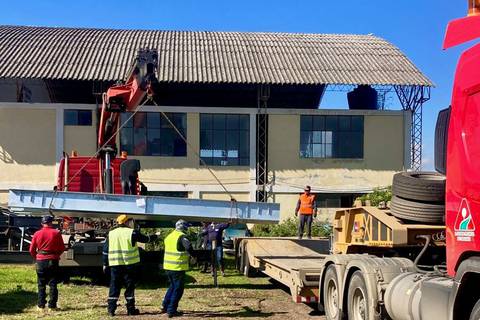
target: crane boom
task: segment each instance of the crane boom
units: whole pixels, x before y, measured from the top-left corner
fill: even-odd
[[[145,96],[153,94],[152,86],[158,82],[156,74],[158,63],[158,52],[154,49],[140,49],[132,66],[126,76],[124,83],[112,86],[103,95],[103,100],[98,135],[98,147],[100,150],[98,156],[100,160],[99,169],[100,192],[110,193],[114,193],[112,169],[112,161],[117,155],[116,137],[119,125],[121,113],[135,110],[140,104],[144,100]]]

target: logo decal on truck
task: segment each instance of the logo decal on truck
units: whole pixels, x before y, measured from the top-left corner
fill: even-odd
[[[475,225],[467,200],[464,198],[461,203],[456,219],[455,224],[455,235],[458,241],[466,242],[470,242],[475,235]]]

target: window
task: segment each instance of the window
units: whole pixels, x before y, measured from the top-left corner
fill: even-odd
[[[229,166],[248,166],[250,153],[249,148],[249,134],[250,124],[249,115],[227,114],[200,114],[200,153],[201,157],[208,165]]]
[[[188,198],[188,192],[180,191],[147,191],[147,195],[150,196],[173,197],[176,198]]]
[[[91,126],[92,124],[92,111],[90,110],[64,110],[64,125],[67,126]]]
[[[120,140],[121,150],[125,151],[129,154],[139,156],[186,156],[186,144],[165,118],[160,113],[148,112],[139,112],[121,129]],[[185,138],[186,136],[186,113],[167,113],[166,115],[179,130]],[[122,113],[121,124],[125,123],[131,115],[131,113]]]
[[[331,158],[358,159],[363,158],[363,144],[364,122],[363,116],[317,116],[301,115],[301,122],[300,149],[300,157],[305,158]]]
[[[361,194],[337,194],[319,193],[315,195],[315,200],[318,208],[348,208],[352,207],[354,202],[357,197],[361,196]]]

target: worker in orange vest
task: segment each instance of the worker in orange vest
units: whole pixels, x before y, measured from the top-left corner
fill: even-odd
[[[299,221],[298,234],[298,239],[302,239],[304,231],[305,224],[307,224],[307,238],[311,240],[311,228],[313,217],[317,217],[317,211],[315,199],[315,195],[311,194],[311,187],[307,185],[304,189],[304,193],[300,195],[295,211],[295,216],[298,216],[298,213],[300,213]]]

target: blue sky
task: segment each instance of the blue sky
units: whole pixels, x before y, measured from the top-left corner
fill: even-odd
[[[248,31],[373,34],[386,39],[400,48],[437,86],[432,91],[432,98],[424,107],[424,156],[425,168],[433,168],[433,139],[436,117],[439,110],[449,105],[450,101],[452,81],[456,63],[463,47],[442,51],[441,47],[446,25],[450,20],[464,16],[467,10],[467,1],[438,0],[403,0],[399,1],[359,0],[336,1],[330,0],[285,1],[257,0],[228,1],[190,0],[134,1],[86,0],[78,1],[25,0],[16,2],[10,1],[3,3],[0,18],[2,24],[42,26],[96,27],[107,28],[228,31]],[[395,97],[389,104],[392,109],[398,105]]]

